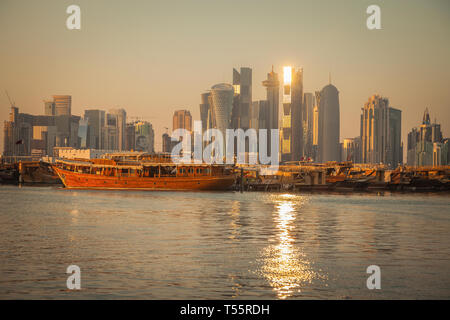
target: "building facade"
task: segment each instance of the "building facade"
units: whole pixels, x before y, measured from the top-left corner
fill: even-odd
[[[146,121],[139,121],[134,124],[135,131],[134,135],[135,139],[135,151],[147,152],[148,153],[155,153],[154,146],[154,131],[151,123]]]
[[[231,119],[231,128],[235,129],[240,128],[247,130],[250,126],[250,109],[252,102],[252,69],[247,67],[242,67],[239,72],[233,68],[233,87],[234,93],[232,110]]]
[[[202,130],[203,132],[212,126],[209,122],[211,119],[209,115],[210,111],[210,107],[209,100],[210,92],[208,92],[201,94],[200,114],[202,126]]]
[[[382,163],[394,168],[403,163],[403,153],[401,139],[401,111],[389,106],[389,100],[378,95],[372,95],[362,109],[361,120],[361,134],[362,162],[375,164]]]
[[[173,131],[177,129],[184,129],[188,131],[192,131],[192,117],[189,111],[187,110],[179,110],[174,112],[173,119]]]
[[[105,111],[96,109],[92,109],[90,110],[85,110],[84,115],[84,119],[86,119],[88,123],[89,131],[87,135],[87,148],[98,149],[103,149],[104,141],[103,137],[105,129],[104,129],[106,121],[106,115]]]
[[[315,99],[316,105],[313,110],[313,146],[312,150],[315,162],[340,161],[341,159],[339,138],[340,140],[340,116],[339,93],[335,85],[329,84],[320,91],[315,93]]]
[[[54,107],[55,115],[59,116],[62,115],[70,116],[71,114],[71,105],[72,99],[70,95],[54,95],[53,98]]]
[[[302,114],[303,122],[302,124],[303,128],[303,156],[307,159],[314,159],[313,146],[314,119],[315,96],[311,93],[304,93],[303,104],[303,116]]]
[[[355,138],[344,138],[343,140],[341,152],[341,161],[350,161],[353,163],[361,163],[361,140],[360,136]]]
[[[4,126],[4,149],[3,154],[6,156],[34,156],[38,158],[45,155],[51,155],[53,147],[78,147],[79,143],[78,133],[80,117],[69,115],[32,115],[19,112],[19,109],[13,105],[10,110],[9,121],[5,121]],[[47,109],[47,104],[45,104],[45,113]]]
[[[407,164],[411,166],[430,166],[445,165],[449,163],[448,154],[448,139],[444,139],[442,133],[440,124],[435,123],[431,123],[430,117],[428,109],[426,109],[423,116],[422,124],[418,127],[413,129],[408,133],[407,152]]]
[[[281,153],[281,161],[299,161],[303,155],[303,138],[302,115],[303,89],[303,70],[301,69],[296,71],[295,68],[289,67],[283,67],[283,95],[282,99],[283,107],[282,107],[280,143]]]

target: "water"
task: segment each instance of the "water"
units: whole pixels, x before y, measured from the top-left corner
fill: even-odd
[[[446,194],[350,194],[316,194],[185,192],[74,191],[53,187],[28,187],[0,186],[0,299],[78,298],[93,299],[306,299],[450,299],[450,197]],[[81,291],[71,291],[66,288],[66,268],[73,263],[81,268]],[[366,267],[377,264],[381,269],[381,290],[368,290]]]

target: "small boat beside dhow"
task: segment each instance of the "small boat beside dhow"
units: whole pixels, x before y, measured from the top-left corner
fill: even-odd
[[[73,189],[82,189],[127,190],[131,189],[142,190],[227,190],[232,186],[236,178],[229,166],[218,164],[180,164],[171,162],[169,158],[164,156],[155,156],[144,154],[109,154],[106,159],[70,160],[58,160],[52,167],[59,177],[66,188]]]

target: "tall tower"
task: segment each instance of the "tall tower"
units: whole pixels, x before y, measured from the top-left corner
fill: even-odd
[[[270,129],[274,129],[278,130],[279,126],[279,89],[280,83],[278,79],[278,74],[274,72],[272,65],[272,71],[267,74],[267,79],[262,82],[263,86],[266,87],[266,97],[267,105],[266,103],[267,113],[266,126],[270,133]],[[268,154],[272,154],[272,152],[279,152],[279,150],[273,150],[270,138],[268,138]]]
[[[210,101],[212,112],[212,117],[213,127],[219,129],[225,137],[226,129],[230,128],[231,115],[233,99],[233,87],[229,84],[224,83],[220,83],[215,85],[211,88]]]
[[[339,141],[340,137],[340,112],[338,91],[336,87],[330,84],[323,88],[320,92],[316,91],[315,95],[316,105],[313,110],[313,148],[314,158],[316,162],[340,161],[341,157],[340,152],[340,145]]]
[[[279,87],[280,83],[278,79],[278,74],[273,71],[273,65],[272,67],[272,71],[267,74],[267,79],[262,82],[263,86],[266,87],[266,98],[268,105],[268,114],[267,125],[268,129],[278,129],[279,123]]]
[[[361,120],[362,126],[361,130],[362,148],[362,163],[383,163],[395,167],[402,162],[401,127],[401,112],[400,110],[389,107],[389,100],[378,95],[371,96],[362,109],[362,115]]]
[[[88,148],[97,149],[103,149],[105,148],[103,144],[104,138],[103,138],[106,121],[105,111],[96,109],[92,110],[85,110],[84,117],[88,122],[89,131],[88,131],[86,144]]]
[[[69,95],[54,95],[53,98],[55,113],[56,116],[63,115],[71,115],[71,96]]]
[[[187,110],[179,110],[174,112],[173,119],[173,130],[179,129],[180,128],[185,129],[188,131],[192,131],[192,117],[189,111]]]
[[[329,84],[322,89],[319,110],[319,118],[321,114],[323,118],[322,123],[322,128],[318,129],[322,131],[322,140],[319,144],[320,146],[321,162],[334,161],[340,161],[340,145],[339,141],[340,137],[340,116],[339,93],[336,87],[331,84]]]
[[[108,116],[110,115],[116,119],[115,122],[117,138],[116,148],[121,151],[126,150],[125,145],[126,147],[126,111],[123,109],[111,109]]]
[[[292,115],[291,119],[292,137],[292,161],[299,161],[303,156],[303,147],[304,149],[303,140],[303,82],[303,68],[296,71],[293,68],[292,87],[292,96],[291,109]]]
[[[208,115],[210,111],[209,99],[210,93],[211,92],[207,92],[202,94],[201,95],[200,114],[202,125],[202,131],[203,131],[207,130],[210,126],[210,124],[208,122]]]
[[[295,69],[291,67],[283,67],[283,98],[282,119],[281,142],[281,161],[297,161],[301,159],[303,147],[302,111],[303,89],[303,73],[302,68],[295,72]]]
[[[154,152],[154,131],[151,123],[144,121],[139,121],[134,124],[135,133],[134,131],[135,141],[135,150],[138,151],[152,153]]]
[[[232,128],[237,128],[248,129],[250,126],[250,106],[252,103],[252,69],[247,67],[241,67],[239,72],[235,69],[233,69],[233,83],[234,95],[232,113],[231,118],[232,116],[231,124]]]
[[[303,112],[302,116],[303,120],[303,155],[306,157],[313,157],[313,134],[314,116],[315,96],[311,93],[304,93],[303,108]]]

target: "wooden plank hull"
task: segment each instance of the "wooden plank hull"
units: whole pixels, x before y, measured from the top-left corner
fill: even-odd
[[[128,190],[132,189],[141,190],[226,190],[230,188],[234,182],[235,178],[233,175],[219,176],[178,177],[115,177],[91,174],[79,173],[61,169],[55,166],[54,169],[57,173],[66,188],[71,189],[91,189],[114,190]]]

